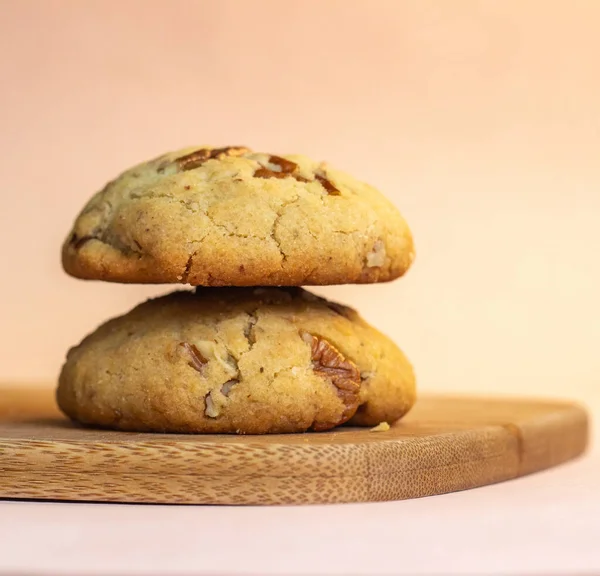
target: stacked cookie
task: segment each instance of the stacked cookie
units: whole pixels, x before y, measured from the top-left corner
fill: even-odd
[[[397,420],[411,408],[415,399],[414,375],[409,362],[393,342],[363,321],[354,310],[313,295],[299,286],[390,281],[400,276],[410,267],[414,254],[411,232],[396,208],[375,189],[342,172],[302,156],[278,156],[253,152],[245,147],[193,148],[170,153],[126,171],[93,197],[79,215],[63,247],[63,264],[66,272],[78,278],[127,283],[168,283],[196,285],[195,291],[181,290],[141,304],[126,315],[108,321],[69,352],[59,379],[57,403],[68,416],[82,423],[124,430],[211,433],[283,433],[330,429],[345,422],[364,427]]]

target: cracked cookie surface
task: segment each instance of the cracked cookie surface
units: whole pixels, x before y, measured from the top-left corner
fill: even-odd
[[[324,164],[296,155],[278,156],[253,152],[243,146],[222,148],[196,147],[176,151],[131,168],[109,183],[89,201],[80,214],[63,246],[62,256],[64,269],[74,277],[129,283],[187,283],[200,286],[315,285],[382,282],[398,278],[408,269],[414,257],[413,240],[408,226],[396,208],[376,189]]]
[[[318,297],[301,288],[198,288],[194,291],[179,291],[141,304],[125,315],[108,321],[70,350],[60,376],[57,397],[60,408],[70,417],[82,423],[124,430],[197,433],[288,433],[330,429],[345,422],[366,427],[393,421],[404,415],[415,402],[415,382],[411,364],[392,341],[366,323],[354,310]]]

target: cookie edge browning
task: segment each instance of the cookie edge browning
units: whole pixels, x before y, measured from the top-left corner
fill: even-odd
[[[185,268],[158,262],[147,256],[135,257],[126,255],[98,239],[91,239],[88,247],[76,252],[67,241],[63,245],[61,263],[64,271],[73,278],[84,280],[93,280],[126,284],[176,284],[203,287],[253,287],[260,284],[244,274],[223,272],[213,265],[204,282],[184,282]],[[352,272],[343,271],[343,266],[325,266],[320,270],[314,270],[307,276],[302,270],[284,269],[276,271],[268,270],[261,276],[260,285],[274,287],[289,286],[293,287],[385,283],[399,279],[407,273],[415,259],[415,249],[411,248],[410,256],[403,258],[400,264],[390,268],[382,274],[365,275],[363,269]],[[88,250],[95,249],[93,256]],[[412,247],[412,236],[408,239]]]

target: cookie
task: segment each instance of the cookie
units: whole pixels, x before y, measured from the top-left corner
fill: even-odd
[[[78,278],[130,283],[179,283],[203,286],[316,285],[385,282],[399,277],[409,268],[414,256],[413,240],[408,226],[396,208],[376,189],[326,165],[301,156],[277,156],[253,152],[243,147],[213,148],[205,147],[180,150],[139,165],[123,173],[92,198],[79,215],[63,247],[63,266],[68,273]]]
[[[180,291],[143,303],[125,315],[106,322],[69,352],[60,376],[57,397],[60,408],[71,418],[82,423],[124,430],[195,433],[287,433],[326,430],[347,422],[364,427],[393,421],[404,415],[415,402],[415,382],[411,365],[393,342],[363,321],[354,310],[320,298],[300,288],[199,288],[194,291]]]

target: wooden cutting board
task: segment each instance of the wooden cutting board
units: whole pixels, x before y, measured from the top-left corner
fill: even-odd
[[[395,500],[432,495],[472,488],[506,480],[554,466],[583,453],[589,432],[586,412],[574,404],[558,402],[430,396],[423,397],[408,416],[385,431],[343,427],[331,432],[290,435],[251,436],[146,434],[105,431],[78,427],[62,416],[55,407],[52,389],[0,388],[0,497],[7,498],[123,502],[232,504],[295,504]]]

